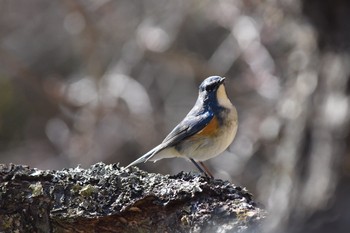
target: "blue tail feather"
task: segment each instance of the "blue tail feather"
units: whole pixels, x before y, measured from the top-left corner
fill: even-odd
[[[126,169],[130,167],[138,164],[147,162],[150,159],[159,151],[159,147],[160,146],[156,147],[151,150],[142,156],[125,167],[124,169]]]

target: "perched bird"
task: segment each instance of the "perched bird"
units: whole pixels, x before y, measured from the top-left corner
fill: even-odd
[[[190,159],[198,169],[207,176],[213,178],[213,176],[203,162],[220,154],[231,144],[237,131],[238,121],[237,111],[228,98],[226,93],[224,84],[225,78],[218,76],[212,76],[205,79],[200,85],[199,90],[198,98],[194,106],[187,115],[169,134],[163,141],[163,142],[127,166],[125,169],[140,163],[150,161],[156,161],[165,158],[180,157]]]

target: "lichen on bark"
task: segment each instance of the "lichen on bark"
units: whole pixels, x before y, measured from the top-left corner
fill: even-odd
[[[253,201],[252,195],[248,193],[246,189],[233,185],[226,181],[209,179],[196,173],[186,173],[182,172],[174,176],[149,173],[135,168],[124,170],[115,164],[107,165],[99,162],[87,169],[77,167],[58,171],[40,170],[20,165],[0,165],[0,232],[12,232],[16,230],[20,232],[126,232],[260,232],[260,225],[267,213]]]

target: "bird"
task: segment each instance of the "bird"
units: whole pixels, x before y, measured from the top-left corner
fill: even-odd
[[[126,169],[137,164],[144,163],[148,161],[157,161],[164,158],[169,158],[178,157],[185,158],[191,161],[197,168],[201,172],[208,177],[215,178],[203,162],[214,157],[224,152],[233,141],[237,132],[238,124],[238,117],[236,109],[227,96],[225,88],[225,77],[215,76],[210,76],[203,81],[199,86],[198,97],[193,107],[185,117],[165,138],[160,144],[125,167]]]

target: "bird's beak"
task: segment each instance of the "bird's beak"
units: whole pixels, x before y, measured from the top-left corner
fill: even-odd
[[[220,81],[219,79],[219,84],[223,84],[226,78],[225,77],[221,77]]]

